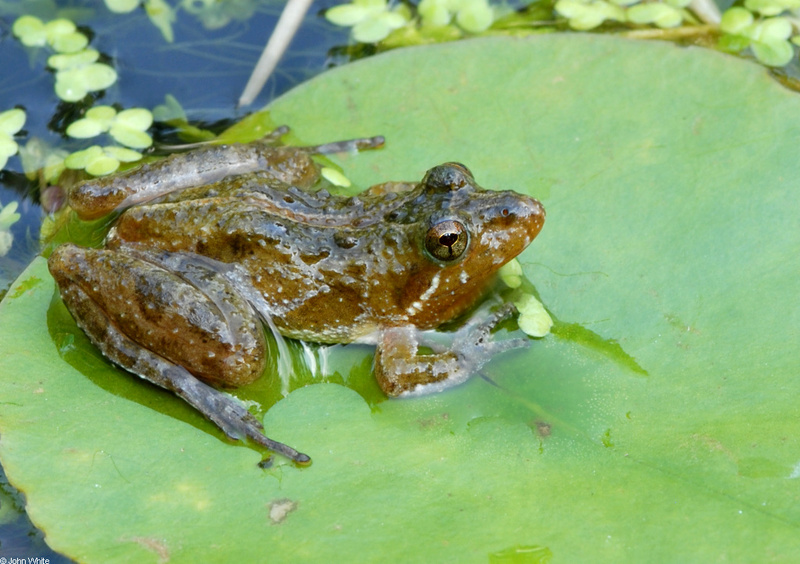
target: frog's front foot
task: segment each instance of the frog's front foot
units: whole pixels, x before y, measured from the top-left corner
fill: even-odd
[[[472,317],[466,325],[457,331],[452,350],[463,359],[466,364],[476,372],[491,358],[495,355],[516,348],[527,347],[530,342],[525,338],[517,338],[498,341],[491,340],[491,331],[500,323],[516,313],[516,309],[512,303],[505,303],[495,311],[485,315],[478,314]]]
[[[419,345],[428,345],[435,350],[439,347],[434,343],[426,342],[425,335],[411,327],[396,327],[385,330],[376,350],[374,371],[379,384],[388,396],[409,396],[433,393],[464,382],[472,375],[476,373],[495,355],[516,348],[528,346],[529,341],[523,338],[495,341],[491,339],[491,330],[515,312],[513,304],[506,304],[487,316],[477,315],[468,323],[456,332],[456,336],[449,350],[438,351],[433,354],[418,354]]]

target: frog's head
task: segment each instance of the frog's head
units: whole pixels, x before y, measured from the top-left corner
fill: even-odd
[[[417,217],[421,225],[418,242],[429,264],[418,273],[407,294],[409,298],[419,294],[412,302],[425,302],[425,307],[416,308],[422,316],[435,312],[437,319],[427,319],[419,325],[434,326],[457,315],[472,305],[491,280],[498,269],[523,251],[541,230],[545,219],[545,211],[540,202],[528,196],[511,191],[488,191],[477,185],[470,171],[460,163],[446,163],[429,170],[422,181],[423,217]]]

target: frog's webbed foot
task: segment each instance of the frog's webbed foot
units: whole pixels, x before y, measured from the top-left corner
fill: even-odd
[[[491,332],[498,324],[512,316],[517,311],[512,303],[505,303],[501,307],[485,316],[478,314],[474,315],[467,323],[456,332],[456,338],[453,344],[453,350],[466,358],[483,357],[489,357],[516,348],[526,347],[531,343],[525,338],[517,338],[498,341],[491,340]]]
[[[263,435],[263,425],[241,404],[235,399],[201,382],[181,367],[174,365],[165,375],[166,381],[158,383],[177,394],[219,427],[230,439],[237,440],[247,437],[263,447],[280,454],[300,464],[310,463],[310,457],[285,444],[273,440]]]
[[[184,368],[140,347],[119,331],[101,315],[89,319],[83,318],[80,323],[93,342],[109,359],[145,379],[159,386],[175,393],[215,424],[231,439],[236,440],[247,437],[263,447],[283,455],[300,464],[306,464],[310,462],[308,455],[301,453],[289,446],[266,437],[263,433],[263,425],[240,403],[234,398],[200,381]],[[92,307],[93,302],[86,302],[85,307]]]
[[[410,327],[398,327],[385,330],[376,352],[374,371],[379,384],[388,396],[406,396],[433,393],[464,382],[472,375],[476,373],[495,355],[516,348],[528,346],[529,340],[522,338],[495,341],[491,339],[491,332],[494,327],[516,311],[512,304],[506,304],[488,316],[476,315],[463,327],[458,330],[451,346],[447,349],[426,340],[423,334]],[[435,354],[418,354],[418,346],[428,344]]]
[[[273,440],[264,435],[263,426],[245,407],[234,398],[200,381],[185,369],[139,347],[118,331],[109,323],[104,329],[106,333],[102,342],[95,339],[92,333],[88,335],[108,358],[145,379],[176,394],[215,424],[232,440],[238,440],[246,437],[258,444],[272,451],[283,455],[300,464],[310,463],[310,457],[285,444]],[[116,346],[111,347],[106,343],[112,343]]]

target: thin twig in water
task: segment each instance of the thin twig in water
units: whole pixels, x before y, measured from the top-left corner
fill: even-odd
[[[258,61],[238,102],[239,108],[251,104],[260,92],[293,38],[313,0],[289,0],[284,9],[269,40]]]
[[[721,18],[721,13],[719,7],[711,0],[692,0],[688,7],[694,14],[698,16],[700,20],[707,24],[715,25],[719,25]]]

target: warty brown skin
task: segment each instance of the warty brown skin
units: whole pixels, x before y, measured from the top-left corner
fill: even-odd
[[[318,177],[317,167],[303,149],[258,147],[238,146],[227,153],[258,154],[258,170],[214,179],[222,173],[195,170],[199,158],[191,153],[128,176],[125,191],[137,193],[137,182],[148,195],[125,195],[125,201],[145,201],[127,209],[118,219],[101,250],[65,245],[53,252],[48,264],[70,311],[95,344],[114,362],[181,395],[232,436],[246,435],[301,462],[304,455],[262,436],[259,426],[223,400],[227,397],[191,378],[217,386],[238,386],[254,380],[263,372],[266,352],[260,319],[270,320],[284,336],[325,343],[366,342],[377,344],[375,374],[388,395],[410,395],[436,391],[465,380],[495,353],[522,344],[517,340],[494,344],[487,336],[492,327],[508,310],[458,336],[452,350],[430,355],[416,355],[424,331],[435,328],[461,314],[475,303],[500,267],[520,253],[541,230],[545,214],[540,202],[518,193],[482,190],[464,166],[453,162],[431,169],[420,183],[388,183],[376,185],[357,197],[347,198],[307,189]],[[108,187],[87,185],[70,203],[97,201],[106,212]],[[166,176],[155,190],[150,179],[154,169]],[[172,170],[180,179],[168,178]]]

